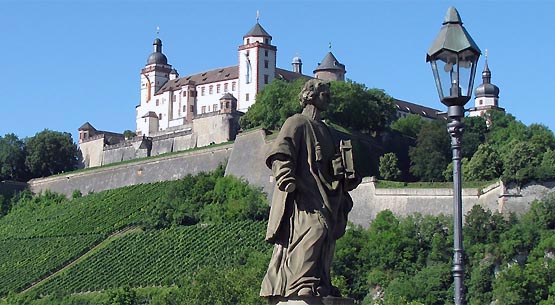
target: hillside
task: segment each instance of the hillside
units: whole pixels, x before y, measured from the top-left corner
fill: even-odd
[[[50,192],[34,197],[24,192],[18,202],[6,216],[0,218],[0,297],[12,297],[23,290],[35,298],[48,295],[66,295],[126,287],[170,286],[178,283],[183,276],[194,273],[201,267],[227,268],[237,265],[255,252],[268,257],[270,246],[263,241],[267,205],[263,194],[235,178],[224,177],[221,169],[213,173],[188,176],[181,180],[138,185],[106,191],[81,197],[77,193],[72,200]],[[238,219],[230,223],[229,218]]]

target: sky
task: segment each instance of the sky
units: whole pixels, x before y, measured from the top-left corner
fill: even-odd
[[[310,74],[330,49],[339,61],[346,65],[347,78],[371,88],[379,88],[395,98],[445,111],[446,107],[439,100],[429,64],[425,62],[425,55],[439,31],[448,8],[452,5],[456,7],[466,28],[484,54],[488,49],[488,62],[492,75],[492,83],[500,88],[499,105],[525,124],[540,123],[555,131],[554,109],[550,86],[555,86],[553,53],[555,39],[552,33],[555,1],[541,0],[456,1],[392,0],[388,1],[354,0],[261,0],[257,1],[223,0],[186,1],[140,0],[135,1],[35,0],[3,0],[0,12],[0,103],[1,107],[0,136],[13,132],[20,138],[30,137],[45,129],[72,133],[75,142],[78,137],[78,127],[89,121],[96,129],[117,132],[135,129],[135,109],[140,97],[140,72],[152,50],[152,41],[158,36],[163,42],[163,51],[171,65],[183,76],[217,68],[237,65],[237,50],[244,36],[255,24],[258,10],[260,23],[273,38],[272,42],[277,48],[277,67],[291,69],[292,57],[299,56],[302,60],[304,74]],[[475,85],[480,85],[485,55],[479,61]],[[473,106],[473,98],[466,106]]]

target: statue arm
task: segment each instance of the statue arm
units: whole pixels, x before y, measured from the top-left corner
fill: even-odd
[[[300,143],[304,133],[304,125],[302,120],[295,116],[286,120],[280,132],[266,161],[267,166],[271,168],[276,181],[277,187],[282,191],[290,193],[296,189],[297,183],[295,175],[296,169],[296,161]]]

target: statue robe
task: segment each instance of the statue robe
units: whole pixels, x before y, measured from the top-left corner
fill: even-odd
[[[286,120],[269,153],[266,163],[273,171],[276,178],[276,186],[273,195],[266,240],[275,245],[271,260],[262,284],[260,295],[264,297],[284,297],[297,296],[300,291],[304,296],[308,290],[312,296],[326,296],[332,292],[330,269],[336,240],[344,234],[347,220],[347,213],[352,209],[352,201],[348,193],[344,190],[341,178],[334,176],[332,162],[339,154],[338,144],[330,130],[323,122],[315,121],[302,114],[297,114]],[[293,181],[296,185],[295,191],[288,193],[281,190],[279,186]]]

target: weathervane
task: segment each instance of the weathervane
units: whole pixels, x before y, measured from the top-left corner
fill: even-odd
[[[258,23],[260,18],[260,14],[258,9],[256,12],[256,22]]]
[[[158,37],[160,32],[160,28],[158,25],[156,28],[156,33]]]
[[[329,43],[328,47],[331,52],[332,46],[332,42],[329,42]]]

